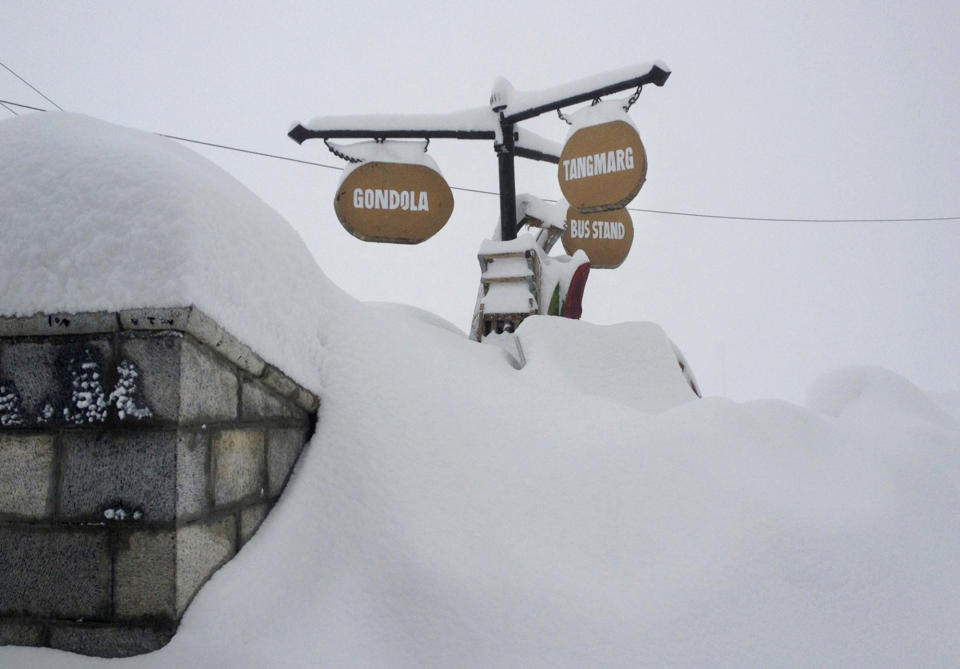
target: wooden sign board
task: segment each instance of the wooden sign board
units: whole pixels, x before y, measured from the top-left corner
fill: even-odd
[[[573,133],[564,146],[558,165],[558,179],[565,199],[578,211],[587,212],[617,209],[625,206],[637,195],[645,180],[647,168],[646,155],[638,133],[632,125],[625,121],[615,120],[597,125],[584,127]]]
[[[363,241],[411,244],[419,243],[431,237],[444,226],[452,214],[454,202],[451,190],[442,176],[430,167],[419,164],[380,162],[368,162],[357,167],[342,181],[335,196],[334,207],[338,218],[346,230]]]
[[[582,250],[589,256],[591,267],[597,269],[612,269],[618,267],[626,258],[631,248],[634,234],[632,220],[627,210],[623,208],[615,210],[590,213],[581,213],[571,206],[567,209],[566,226],[562,238],[562,243],[567,254],[572,255],[577,250]]]

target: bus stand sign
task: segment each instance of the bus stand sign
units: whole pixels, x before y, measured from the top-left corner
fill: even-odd
[[[632,220],[629,213],[625,208],[591,213],[580,213],[571,205],[566,212],[566,225],[562,238],[563,247],[568,255],[572,255],[578,250],[583,250],[589,257],[592,269],[614,269],[621,265],[629,253],[634,235]]]

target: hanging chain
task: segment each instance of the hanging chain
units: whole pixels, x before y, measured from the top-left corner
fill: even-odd
[[[638,99],[641,93],[643,87],[641,83],[637,88],[633,95],[629,98],[623,108],[625,112],[628,112],[633,105]]]
[[[328,149],[336,156],[350,163],[358,163],[363,162],[363,159],[358,158],[348,155],[335,144],[331,143],[328,138],[323,138],[323,140]],[[427,153],[431,138],[427,137],[423,148],[425,154]],[[385,138],[373,138],[376,143],[381,144],[385,142]]]
[[[623,107],[623,111],[628,111],[636,102],[642,90],[642,84],[637,87],[636,91],[627,100]],[[562,113],[561,108],[556,110],[558,117],[569,125],[572,125],[572,121]],[[595,106],[603,101],[599,96],[593,99],[590,106]]]
[[[351,163],[358,163],[363,162],[362,160],[348,155],[339,150],[335,145],[330,142],[328,138],[322,138],[329,151],[339,158]]]

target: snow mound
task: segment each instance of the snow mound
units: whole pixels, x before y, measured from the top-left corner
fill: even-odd
[[[886,406],[869,421],[837,421],[815,411],[771,400],[740,405],[718,398],[690,401],[659,412],[624,405],[658,383],[681,401],[682,381],[664,334],[648,323],[601,327],[558,319],[530,318],[517,330],[530,357],[526,369],[514,371],[495,347],[477,344],[412,310],[359,304],[329,323],[325,358],[328,376],[322,420],[281,501],[252,540],[198,593],[172,643],[155,653],[124,660],[90,659],[46,649],[0,648],[0,666],[39,669],[165,669],[172,666],[253,667],[948,667],[960,656],[960,574],[955,566],[960,544],[960,430],[900,421]],[[655,349],[646,365],[626,358],[640,344]]]
[[[326,278],[293,228],[238,181],[204,158],[173,141],[75,114],[51,113],[24,116],[0,122],[0,263],[0,315],[25,316],[40,312],[116,310],[128,308],[196,305],[267,359],[313,389],[319,389],[317,323],[331,309],[348,298]]]
[[[869,419],[879,415],[892,419],[894,417],[955,427],[958,422],[921,390],[908,380],[888,370],[876,367],[858,366],[839,370],[823,376],[812,385],[807,398],[807,405],[811,408],[836,417],[859,418]]]
[[[381,311],[389,317],[411,319],[427,325],[445,330],[459,337],[467,338],[467,334],[454,324],[442,317],[418,307],[401,303],[370,301],[363,302],[363,306]]]
[[[951,415],[960,424],[960,392],[948,393],[943,393],[931,392],[927,393],[931,400],[935,402],[941,409]]]
[[[0,166],[4,237],[21,253],[0,247],[1,312],[78,307],[60,302],[60,290],[88,309],[132,306],[131,300],[189,297],[230,328],[263,344],[263,355],[288,353],[305,374],[325,374],[323,414],[281,500],[249,543],[201,589],[168,647],[123,661],[81,657],[48,649],[0,647],[0,666],[39,669],[163,669],[180,666],[229,667],[949,667],[960,657],[960,513],[960,429],[908,381],[882,370],[848,370],[824,379],[811,393],[811,410],[771,400],[740,405],[716,397],[693,402],[667,336],[652,323],[605,326],[532,316],[517,330],[529,364],[515,371],[496,347],[474,343],[442,321],[416,310],[343,300],[335,318],[323,318],[340,299],[286,225],[228,177],[183,149],[154,138],[72,116],[0,123],[0,146],[11,161]],[[268,240],[255,282],[238,274]],[[295,324],[272,305],[296,296]],[[136,157],[148,158],[147,179],[124,173],[143,169]],[[213,253],[213,268],[204,270],[201,260]],[[170,261],[184,278],[161,269]]]
[[[630,407],[646,411],[659,411],[671,408],[696,398],[681,370],[672,344],[660,327],[652,323],[626,323],[604,326],[555,317],[533,316],[525,320],[518,334],[527,363],[523,373],[537,376],[545,388],[563,397],[581,394],[609,398]]]

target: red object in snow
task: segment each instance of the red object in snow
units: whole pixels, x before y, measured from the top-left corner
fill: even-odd
[[[578,267],[575,271],[570,282],[564,306],[563,316],[572,319],[580,319],[582,314],[582,300],[586,282],[590,271],[590,263],[586,262]]]

